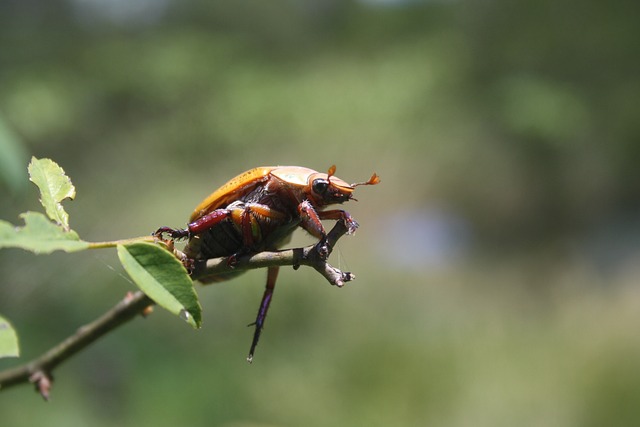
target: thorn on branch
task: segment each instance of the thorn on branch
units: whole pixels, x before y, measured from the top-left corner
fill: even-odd
[[[136,300],[136,299],[140,297],[138,294],[131,291],[130,291],[125,294],[125,296],[122,302],[126,305],[133,304]],[[140,315],[143,317],[147,317],[153,313],[154,308],[154,304],[151,304],[141,310]]]
[[[53,384],[53,380],[52,376],[45,372],[41,370],[34,372],[29,378],[29,381],[34,384],[37,392],[42,396],[45,401],[49,401],[50,397],[50,392]]]

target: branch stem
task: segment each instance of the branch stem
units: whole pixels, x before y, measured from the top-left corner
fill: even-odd
[[[113,241],[95,242],[88,242],[89,244],[88,249],[99,249],[110,248],[115,247],[120,244],[127,244],[141,242],[148,242],[152,243],[157,240],[151,235],[147,236],[144,236],[132,238],[117,240]]]
[[[297,269],[300,265],[311,266],[333,285],[340,287],[346,282],[356,278],[353,274],[341,271],[327,263],[326,259],[332,251],[336,243],[349,230],[343,221],[337,221],[333,229],[329,232],[324,240],[315,245],[299,248],[274,251],[267,251],[239,256],[231,266],[227,257],[215,258],[196,265],[192,276],[195,280],[212,275],[228,272],[235,272],[273,266],[292,266]]]
[[[80,328],[73,334],[55,346],[39,357],[23,365],[0,372],[0,390],[29,381],[34,378],[45,376],[50,379],[50,373],[61,363],[88,346],[104,335],[133,318],[154,302],[143,293],[139,291],[126,297],[96,320]]]
[[[73,334],[37,358],[22,365],[0,372],[0,391],[22,383],[33,382],[43,398],[48,399],[52,382],[51,373],[56,367],[100,338],[141,314],[142,312],[154,302],[142,292],[138,291],[127,296],[99,318],[80,328]],[[336,242],[349,230],[343,221],[337,221],[333,228],[322,241],[317,244],[300,248],[269,252],[262,252],[240,256],[233,265],[229,265],[227,257],[211,259],[196,265],[192,276],[194,280],[202,279],[208,276],[233,271],[238,271],[275,266],[293,266],[296,270],[300,265],[311,266],[333,285],[340,287],[355,278],[353,274],[341,271],[325,262]],[[100,248],[113,247],[120,244],[142,241],[156,241],[154,237],[150,236],[107,242],[90,243],[90,248]]]

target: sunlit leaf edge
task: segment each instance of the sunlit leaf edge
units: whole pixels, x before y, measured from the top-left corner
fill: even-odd
[[[0,316],[0,358],[15,357],[19,357],[20,353],[18,337],[14,329],[8,320]]]
[[[191,324],[195,328],[199,328],[201,324],[201,307],[191,279],[183,265],[171,253],[155,244],[142,242],[127,244],[121,244],[117,246],[117,253],[124,268],[139,288],[159,305]]]
[[[67,252],[73,252],[88,249],[89,243],[81,240],[76,232],[72,230],[66,230],[51,221],[42,213],[28,211],[20,215],[26,225],[22,226],[16,226],[6,221],[0,220],[0,248],[20,248],[38,254],[47,254],[59,250]]]

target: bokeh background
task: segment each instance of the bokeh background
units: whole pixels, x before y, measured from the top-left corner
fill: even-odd
[[[264,335],[252,366],[244,361],[253,331],[245,325],[253,320],[262,293],[265,271],[253,271],[233,281],[198,289],[204,310],[204,327],[197,331],[162,310],[122,327],[56,370],[52,401],[44,404],[29,385],[0,392],[0,423],[4,426],[177,426],[603,426],[640,426],[640,25],[640,2],[521,0],[379,0],[341,1],[5,0],[0,3],[0,217],[18,224],[20,211],[39,208],[36,189],[26,179],[29,156],[50,157],[63,166],[78,188],[77,200],[67,204],[72,226],[85,240],[98,241],[144,235],[163,225],[182,226],[198,201],[235,174],[258,165],[293,164],[323,170],[336,163],[338,176],[348,181],[366,180],[374,170],[383,177],[380,186],[358,188],[359,201],[346,207],[362,225],[355,237],[342,239],[331,261],[358,278],[343,289],[332,288],[314,271],[282,269]],[[38,257],[18,250],[0,251],[0,313],[12,321],[21,338],[22,360],[0,360],[0,370],[31,359],[111,307],[133,287],[121,271],[114,250]],[[294,245],[312,241],[301,232]]]

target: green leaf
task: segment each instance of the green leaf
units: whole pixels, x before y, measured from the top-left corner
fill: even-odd
[[[11,325],[7,320],[0,316],[0,358],[11,357],[19,357],[19,347],[17,335],[15,331]]]
[[[152,243],[133,243],[117,246],[118,255],[124,268],[139,288],[159,305],[190,323],[194,327],[201,327],[201,308],[192,281],[182,263],[168,251]]]
[[[40,201],[44,207],[49,218],[63,226],[65,230],[69,230],[69,220],[68,215],[60,203],[66,199],[73,199],[76,193],[75,188],[62,168],[56,163],[50,159],[38,159],[33,156],[28,168],[31,181],[39,187],[41,195]]]
[[[25,227],[16,227],[10,223],[0,220],[0,248],[21,248],[39,254],[45,254],[50,253],[56,250],[62,250],[68,252],[83,250],[88,248],[89,244],[80,240],[77,234],[73,231],[66,231],[60,226],[55,224],[47,218],[44,214],[36,212],[27,212],[20,215],[25,221]]]

